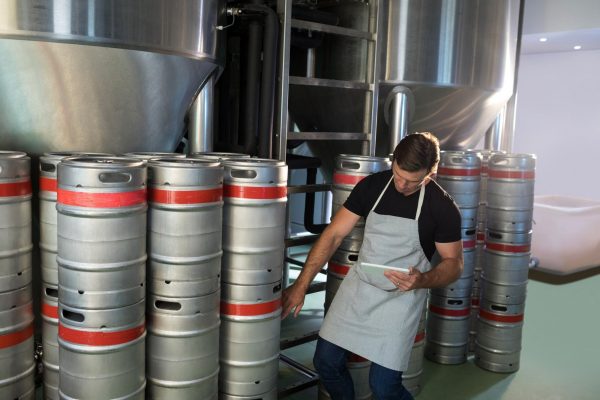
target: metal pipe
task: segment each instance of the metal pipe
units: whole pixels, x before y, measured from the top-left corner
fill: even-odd
[[[215,75],[213,74],[208,78],[193,104],[189,113],[189,126],[188,130],[189,148],[189,152],[204,152],[213,151],[213,139],[214,99],[214,93]]]
[[[408,125],[411,118],[411,110],[414,110],[414,96],[409,88],[402,86],[395,86],[387,97],[384,109],[385,113],[384,115],[389,127],[389,149],[388,153],[392,153],[401,139],[407,135],[408,131]]]

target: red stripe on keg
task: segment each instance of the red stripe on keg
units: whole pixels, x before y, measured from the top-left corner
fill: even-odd
[[[414,342],[415,343],[417,343],[421,341],[425,338],[426,334],[426,332],[424,331],[420,332],[419,331],[415,337]]]
[[[480,308],[479,314],[481,317],[490,320],[499,322],[514,323],[523,321],[524,317],[524,314],[514,315],[500,315],[481,309]]]
[[[535,179],[535,171],[510,171],[490,169],[489,172],[489,178],[508,179]]]
[[[145,323],[133,328],[121,331],[103,332],[105,331],[86,331],[69,328],[63,325],[59,321],[59,331],[58,333],[60,338],[71,343],[84,345],[99,346],[108,346],[121,344],[130,342],[138,338],[144,334],[145,330]]]
[[[328,270],[329,270],[333,273],[334,273],[345,276],[348,272],[350,268],[349,266],[334,263],[330,261],[328,264]]]
[[[481,169],[481,174],[483,175],[488,173],[488,166],[482,166]]]
[[[282,303],[280,298],[269,302],[262,303],[242,304],[226,303],[228,302],[221,301],[220,310],[221,313],[226,315],[243,316],[255,316],[268,314],[272,313],[276,311],[282,307]]]
[[[11,347],[19,344],[25,341],[30,338],[33,334],[33,324],[30,324],[23,330],[3,335],[0,335],[0,349]]]
[[[513,253],[520,253],[529,252],[531,248],[531,244],[521,245],[513,245],[491,242],[486,242],[486,248],[490,250],[497,251]]]
[[[476,247],[476,241],[474,240],[463,240],[462,242],[463,244],[463,248],[472,248]]]
[[[53,306],[47,303],[43,302],[42,303],[42,314],[50,318],[57,319],[58,319],[59,315],[58,314],[58,308],[57,306]]]
[[[452,309],[447,309],[435,306],[436,305],[429,305],[429,310],[435,313],[440,315],[451,316],[466,316],[470,314],[470,309],[468,308],[456,310]]]
[[[224,185],[223,192],[224,197],[242,198],[249,199],[275,199],[287,197],[287,186],[281,186],[258,187],[250,186]]]
[[[476,236],[478,242],[479,241],[485,241],[485,233],[483,232],[478,232]]]
[[[367,176],[361,175],[350,175],[346,174],[334,173],[333,178],[333,183],[336,184],[355,185]]]
[[[482,173],[480,168],[470,169],[460,169],[450,168],[440,167],[442,168],[438,168],[437,174],[438,176],[442,175],[453,176],[478,176]]]
[[[471,305],[474,306],[479,306],[480,304],[480,299],[478,298],[472,298],[471,301]]]
[[[40,177],[39,180],[39,191],[57,192],[57,179],[45,177]]]
[[[20,182],[4,183],[0,184],[0,197],[9,197],[29,195],[32,193],[32,188],[30,180]]]
[[[150,189],[148,193],[148,198],[150,202],[166,204],[187,204],[210,203],[221,201],[223,196],[223,191],[221,187],[216,189],[200,190],[172,190]]]
[[[115,208],[126,207],[145,203],[146,199],[146,190],[142,189],[134,191],[124,192],[102,193],[78,192],[65,190],[59,188],[57,192],[57,202],[65,205],[94,208]]]

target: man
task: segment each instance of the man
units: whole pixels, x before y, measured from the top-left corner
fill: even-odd
[[[452,198],[430,177],[436,172],[440,157],[438,140],[431,133],[416,133],[407,136],[396,146],[392,170],[373,174],[359,182],[311,250],[299,277],[283,294],[283,319],[293,310],[296,317],[302,308],[306,292],[313,279],[361,217],[366,218],[363,242],[355,267],[348,272],[329,309],[320,331],[314,359],[314,364],[326,389],[334,400],[354,400],[354,388],[345,362],[349,351],[372,361],[369,379],[371,390],[377,400],[413,398],[402,385],[402,372],[406,369],[428,289],[446,286],[461,276],[463,265],[459,210]],[[409,268],[409,273],[387,270],[378,274],[368,273],[361,263],[371,263],[389,266]],[[429,261],[436,249],[442,261],[432,269]]]

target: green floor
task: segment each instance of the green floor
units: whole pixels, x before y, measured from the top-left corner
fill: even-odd
[[[423,389],[416,399],[421,400],[509,399],[514,400],[600,400],[600,314],[597,309],[600,304],[600,274],[585,279],[560,285],[530,280],[526,305],[520,370],[512,374],[500,374],[486,371],[476,366],[471,359],[466,363],[456,366],[439,365],[426,360],[422,380]],[[282,326],[282,338],[291,337],[305,331],[316,330],[322,316],[323,293],[316,293],[308,296],[304,310],[297,319],[286,319]],[[311,361],[315,342],[311,342],[282,352],[307,366],[312,367]],[[282,365],[280,376],[280,387],[288,387],[303,379],[291,369]],[[317,398],[317,389],[312,387],[284,398],[291,400],[308,400]]]

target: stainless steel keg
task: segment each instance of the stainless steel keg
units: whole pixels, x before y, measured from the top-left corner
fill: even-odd
[[[214,292],[219,289],[222,247],[222,184],[223,168],[218,161],[194,159],[155,159],[148,162],[149,211],[148,216],[149,272],[149,292],[158,295],[176,297],[188,297],[199,296]]]
[[[41,309],[42,321],[43,367],[44,394],[46,399],[50,399],[54,400],[59,398],[59,356],[58,333],[58,287],[49,285],[48,283],[42,283],[42,300]]]
[[[425,350],[425,356],[432,361],[443,364],[459,364],[465,362],[467,358],[467,351],[469,332],[470,297],[458,298],[450,298],[438,296],[431,294],[429,298],[429,310],[427,322],[427,342]]]
[[[146,223],[146,168],[143,161],[114,157],[78,157],[63,160],[58,167],[58,192],[57,197],[58,229],[59,298],[63,304],[86,309],[116,308],[137,303],[145,297]]]
[[[254,286],[222,284],[220,352],[220,362],[221,368],[219,377],[220,385],[219,391],[225,394],[239,396],[258,396],[270,392],[277,387],[278,366],[279,362],[281,298],[281,281],[271,284]]]
[[[440,153],[440,161],[438,167],[436,180],[454,199],[457,204],[460,208],[475,208],[479,206],[480,188],[481,160],[481,155],[475,151],[452,151],[442,150]]]
[[[261,285],[281,281],[282,275],[286,218],[287,186],[287,167],[284,162],[275,160],[250,158],[252,159],[233,159],[223,160],[224,172],[223,246],[222,282],[239,285]]]
[[[173,398],[194,400],[216,398],[218,391],[219,353],[219,331],[220,321],[219,316],[220,290],[204,296],[185,298],[166,297],[148,294],[147,377],[148,381],[147,392],[149,397],[159,399]]]

